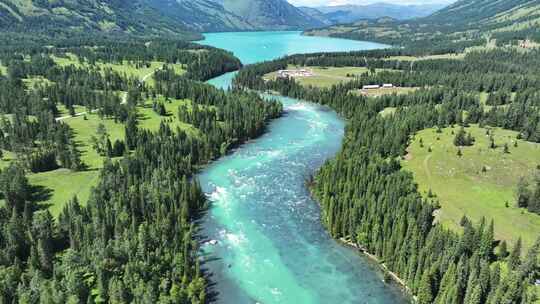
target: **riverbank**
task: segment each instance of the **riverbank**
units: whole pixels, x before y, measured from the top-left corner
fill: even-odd
[[[417,298],[412,292],[412,291],[403,279],[400,278],[396,273],[389,270],[386,266],[376,255],[372,254],[365,248],[345,238],[339,238],[338,241],[344,245],[353,248],[357,250],[362,254],[367,257],[371,260],[377,263],[378,266],[387,274],[391,277],[394,282],[399,284],[416,302]]]
[[[342,143],[345,123],[336,113],[316,104],[277,95],[271,95],[285,106],[286,115],[271,122],[267,133],[257,139],[241,146],[204,169],[198,177],[212,205],[202,224],[202,235],[219,242],[214,246],[204,246],[204,270],[212,274],[212,286],[209,291],[222,303],[334,303],[355,304],[360,300],[382,304],[405,303],[410,302],[397,284],[384,284],[376,265],[358,254],[356,250],[343,246],[330,237],[320,222],[320,209],[311,197],[304,184],[305,179],[338,153]],[[372,48],[372,44],[353,41],[303,37],[296,33],[263,33],[228,33],[210,35],[204,43],[230,50],[246,64],[269,60],[291,53],[349,51]],[[236,73],[232,72],[207,82],[221,88],[229,88]]]
[[[406,294],[410,296],[416,303],[417,297],[415,296],[410,288],[403,279],[399,277],[396,273],[390,270],[376,255],[372,254],[364,247],[351,241],[350,238],[340,237],[342,238],[333,238],[338,242],[345,246],[353,249],[359,252],[366,257],[372,261],[382,270],[384,275],[388,274],[394,283],[398,284],[404,292]],[[313,200],[320,206],[320,202],[312,190],[312,186],[314,185],[313,176],[311,176],[309,180],[306,181],[305,185],[307,189],[308,189]],[[321,225],[323,225],[328,232],[328,230],[321,217]],[[382,281],[386,283],[385,279]]]

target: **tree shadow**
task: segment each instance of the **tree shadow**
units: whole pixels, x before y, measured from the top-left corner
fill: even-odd
[[[30,198],[32,202],[41,202],[49,200],[52,195],[52,189],[50,189],[44,186],[40,185],[31,185],[30,188]]]
[[[30,185],[30,201],[39,209],[47,209],[52,206],[52,203],[48,202],[47,201],[52,197],[53,191],[53,190],[44,186],[40,185]]]

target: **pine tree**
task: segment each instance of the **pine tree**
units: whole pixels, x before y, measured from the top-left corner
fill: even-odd
[[[421,281],[420,281],[417,293],[417,302],[420,304],[431,304],[433,300],[433,297],[431,277],[428,270],[426,270],[422,276]]]
[[[508,258],[508,265],[510,269],[515,270],[518,268],[521,263],[520,257],[521,259],[522,242],[521,237],[519,237]]]

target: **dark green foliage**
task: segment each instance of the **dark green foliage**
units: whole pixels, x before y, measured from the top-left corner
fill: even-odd
[[[162,103],[164,102],[155,102],[155,100],[152,104],[152,108],[154,112],[161,116],[166,116],[167,114],[167,112],[164,104]]]
[[[163,14],[143,0],[138,0],[126,2],[120,1],[97,2],[91,1],[46,1],[42,0],[26,1],[13,1],[7,0],[0,8],[0,26],[3,30],[20,34],[45,35],[52,37],[65,36],[79,36],[108,34],[123,37],[130,35],[144,35],[148,36],[159,35],[165,35],[174,36],[178,38],[195,39],[201,36],[194,33],[190,33],[185,24],[180,21]]]
[[[224,51],[173,41],[152,42],[147,45],[142,41],[131,42],[123,40],[117,43],[108,41],[90,48],[81,43],[65,42],[62,48],[50,47],[0,49],[1,63],[8,62],[9,77],[0,77],[0,111],[12,114],[10,119],[3,117],[0,126],[0,147],[17,153],[19,161],[3,170],[0,176],[0,189],[5,201],[0,210],[0,303],[132,303],[207,303],[206,284],[196,257],[197,247],[195,221],[206,206],[206,199],[193,175],[198,168],[247,140],[262,134],[268,120],[281,115],[282,107],[280,103],[263,101],[257,94],[240,91],[228,93],[188,78],[205,79],[241,66],[238,60]],[[77,197],[70,201],[56,220],[36,202],[36,187],[29,184],[23,166],[34,172],[54,169],[57,165],[74,170],[84,169],[69,125],[56,120],[56,105],[62,103],[70,110],[75,105],[81,105],[105,118],[111,118],[125,124],[125,139],[112,142],[103,124],[99,126],[93,139],[94,149],[106,159],[97,184],[87,202],[78,203]],[[192,136],[179,129],[174,130],[164,121],[156,133],[139,128],[136,104],[157,93],[167,97],[191,99],[196,113],[187,118],[199,131],[197,136]],[[128,60],[142,66],[153,60],[187,64],[188,74],[180,77],[166,66],[156,74],[156,88],[148,87],[137,79],[118,74],[109,69],[101,70],[93,63],[98,61],[116,63]],[[51,62],[49,55],[61,56],[68,50],[89,64],[83,67],[60,67]],[[26,87],[21,79],[30,75],[40,75],[54,82],[33,88]],[[127,104],[122,104],[117,91],[128,91]],[[29,65],[22,57],[28,52],[34,54]],[[161,114],[167,114],[161,103],[155,109]]]
[[[514,265],[507,280],[500,280],[500,268],[491,266],[498,259],[505,259],[506,253],[495,255],[494,225],[483,220],[475,225],[465,217],[461,220],[462,234],[451,232],[434,223],[435,205],[422,198],[410,173],[402,170],[397,159],[405,154],[412,135],[422,129],[438,126],[443,127],[461,123],[465,112],[470,123],[486,122],[491,125],[498,125],[509,118],[502,114],[495,120],[489,120],[489,114],[485,114],[474,92],[484,86],[481,74],[460,81],[465,74],[474,74],[474,67],[483,59],[475,54],[465,59],[470,69],[456,61],[436,60],[419,63],[418,69],[363,75],[361,79],[327,89],[307,88],[299,85],[292,79],[281,79],[263,82],[260,76],[275,68],[301,60],[306,64],[341,62],[354,58],[360,58],[359,54],[342,54],[295,56],[247,67],[238,74],[235,85],[240,88],[252,87],[261,90],[275,90],[282,94],[331,106],[348,120],[343,148],[334,160],[328,161],[314,177],[312,191],[321,204],[324,222],[333,238],[350,238],[362,248],[384,261],[386,267],[402,278],[421,303],[514,303],[527,302],[527,283],[522,280],[523,276],[533,276],[535,269],[522,267],[519,244],[507,260]],[[349,91],[370,83],[392,83],[404,86],[431,86],[435,80],[440,87],[419,90],[407,95],[370,98],[349,94]],[[458,145],[473,143],[473,139],[461,127],[456,136]],[[398,107],[394,115],[382,116],[378,113],[387,107]],[[524,110],[520,115],[536,119],[538,112]],[[480,69],[489,74],[500,68],[491,65]],[[437,82],[452,73],[456,73],[452,81]],[[501,79],[508,79],[507,75],[500,74]],[[383,54],[379,51],[365,54]],[[488,58],[494,55],[485,53]],[[505,86],[503,81],[497,85]],[[524,62],[523,68],[528,69]]]
[[[526,208],[530,212],[540,214],[540,176],[538,172],[533,177],[528,179],[524,177],[521,178],[518,183],[516,189],[516,203],[517,207],[522,208]],[[529,183],[529,179],[533,181]]]
[[[537,23],[539,5],[537,1],[525,0],[509,0],[505,1],[485,0],[461,0],[427,17],[403,21],[384,18],[342,25],[331,26],[322,30],[316,29],[307,31],[307,35],[319,35],[323,33],[328,36],[366,41],[375,41],[402,47],[418,55],[433,54],[460,53],[473,46],[482,46],[486,44],[486,37],[496,40],[498,46],[512,45],[517,46],[519,41],[527,40],[540,41],[540,31]]]
[[[464,146],[471,146],[473,145],[475,140],[470,133],[466,133],[464,128],[462,126],[459,131],[456,134],[453,141],[454,145],[459,147]]]

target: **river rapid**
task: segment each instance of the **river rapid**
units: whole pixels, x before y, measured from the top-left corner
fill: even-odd
[[[241,304],[246,303],[406,303],[407,299],[395,285],[383,283],[379,267],[364,256],[332,239],[321,224],[319,205],[311,198],[305,180],[339,151],[344,132],[344,123],[331,109],[311,103],[284,97],[276,97],[284,104],[285,116],[271,122],[265,135],[244,145],[209,166],[198,177],[211,202],[211,206],[202,223],[202,235],[209,240],[216,240],[215,244],[206,243],[202,246],[203,268],[211,273],[211,295],[217,303]],[[207,34],[201,43],[232,51],[245,65],[296,53],[362,50],[385,47],[381,44],[330,38],[301,36],[299,32],[251,32],[247,33],[219,33]],[[208,82],[218,87],[228,88],[235,73],[229,73]]]

